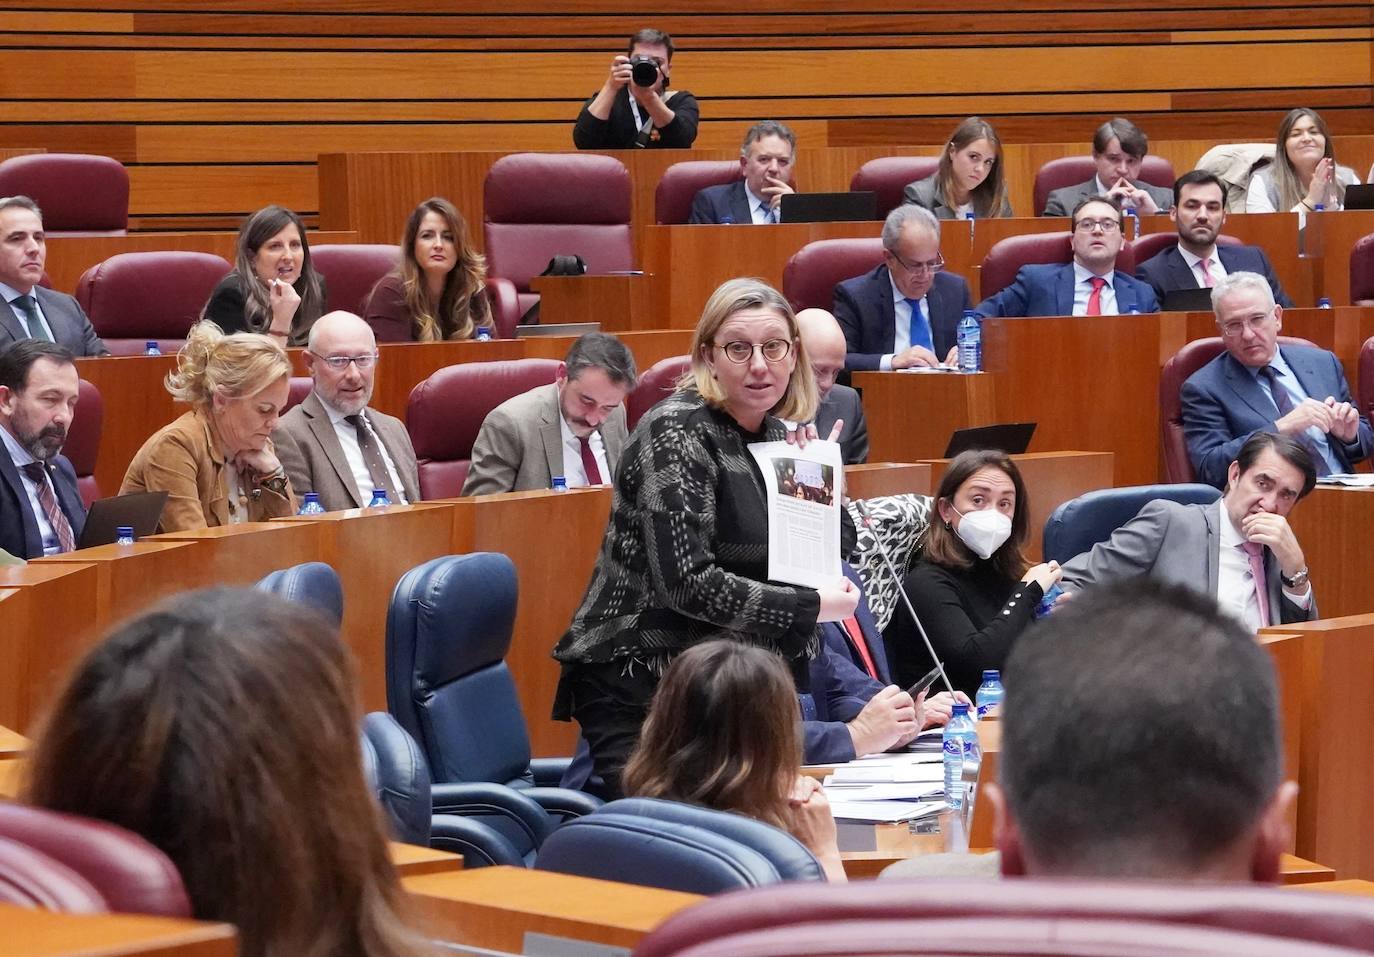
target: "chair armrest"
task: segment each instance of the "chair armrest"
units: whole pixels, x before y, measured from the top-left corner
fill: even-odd
[[[515,339],[515,331],[522,314],[516,285],[509,279],[489,276],[485,280],[485,287],[490,306],[497,337],[504,339]]]
[[[581,791],[555,787],[530,787],[519,790],[520,794],[533,800],[551,817],[561,823],[566,820],[590,814],[597,810],[604,802],[598,798]]]
[[[446,814],[437,814],[432,819],[430,847],[463,855],[464,869],[494,865],[527,866],[527,862],[511,843],[496,830],[476,819]]]
[[[570,756],[556,758],[532,758],[529,765],[534,785],[541,787],[559,787],[563,777],[573,760]]]
[[[432,807],[435,815],[451,814],[475,819],[499,832],[522,856],[536,850],[554,827],[548,812],[536,801],[523,793],[497,783],[434,783],[432,790]]]

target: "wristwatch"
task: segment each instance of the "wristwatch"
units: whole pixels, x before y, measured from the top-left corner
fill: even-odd
[[[280,467],[269,475],[258,477],[257,482],[258,487],[270,490],[278,495],[285,496],[287,487],[287,478],[284,469]]]
[[[1304,567],[1291,577],[1284,576],[1280,571],[1280,577],[1283,585],[1288,588],[1293,589],[1300,589],[1307,585],[1309,578],[1309,571],[1307,567]]]

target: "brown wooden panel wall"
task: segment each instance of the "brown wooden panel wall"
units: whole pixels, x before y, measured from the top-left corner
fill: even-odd
[[[134,167],[131,206],[135,228],[222,228],[259,204],[280,200],[313,217],[321,205],[313,176],[317,154],[373,149],[454,150],[569,149],[571,121],[630,32],[648,22],[642,4],[625,0],[505,3],[500,0],[341,0],[280,0],[267,15],[258,0],[64,0],[14,0],[0,14],[0,134],[7,145],[107,153]],[[732,149],[751,120],[769,116],[794,122],[808,147],[941,143],[958,119],[976,112],[992,118],[1007,142],[1041,143],[1083,140],[1104,117],[1128,113],[1157,139],[1268,139],[1282,111],[1298,103],[1314,106],[1343,134],[1374,133],[1371,91],[1371,4],[1349,0],[1305,2],[1210,0],[1160,9],[1143,3],[1108,9],[1090,0],[966,0],[915,5],[906,0],[762,0],[742,14],[730,0],[682,1],[659,7],[651,19],[679,41],[674,77],[704,101],[698,148]]]

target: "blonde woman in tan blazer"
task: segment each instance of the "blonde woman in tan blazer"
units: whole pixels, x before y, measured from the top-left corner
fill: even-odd
[[[178,357],[177,370],[167,376],[166,387],[176,399],[190,404],[192,409],[153,435],[135,455],[119,492],[166,491],[170,494],[159,529],[169,531],[218,526],[294,514],[295,500],[288,478],[277,457],[270,436],[288,396],[290,363],[282,346],[266,335],[247,333],[225,335],[214,323],[202,322],[193,327]]]

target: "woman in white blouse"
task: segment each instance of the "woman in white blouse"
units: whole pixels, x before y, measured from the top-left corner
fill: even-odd
[[[1277,134],[1274,163],[1252,176],[1246,200],[1246,212],[1292,211],[1304,216],[1319,205],[1328,210],[1341,210],[1346,186],[1361,182],[1353,170],[1336,164],[1331,139],[1325,122],[1313,109],[1299,108],[1290,111],[1281,123]]]

